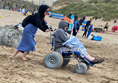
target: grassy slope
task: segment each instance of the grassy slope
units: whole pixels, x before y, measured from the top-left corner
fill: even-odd
[[[63,2],[64,3],[65,2],[69,3],[67,2],[80,2],[82,0],[58,0],[54,2],[53,5],[53,6]]]
[[[118,1],[116,0],[88,0],[88,2],[82,2],[69,4],[69,5],[58,10],[54,10],[54,12],[66,14],[64,15],[68,15],[70,12],[74,14],[76,13],[81,17],[85,15],[90,16],[95,16],[96,17],[97,16],[99,18],[103,18],[103,20],[107,21],[111,21],[109,20],[114,19],[118,17]],[[94,5],[93,3],[94,1]]]

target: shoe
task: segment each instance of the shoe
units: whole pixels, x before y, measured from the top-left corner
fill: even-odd
[[[92,64],[96,64],[101,63],[105,60],[102,58],[96,58],[92,61],[89,62]]]

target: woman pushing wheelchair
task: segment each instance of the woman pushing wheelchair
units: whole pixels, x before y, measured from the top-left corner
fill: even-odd
[[[23,58],[23,60],[27,60],[26,55],[31,51],[35,51],[35,47],[36,43],[34,39],[35,37],[36,31],[37,33],[38,28],[44,32],[49,32],[48,26],[46,24],[44,20],[45,16],[48,12],[49,10],[49,6],[45,5],[41,5],[39,8],[39,9],[38,13],[36,13],[27,17],[23,20],[22,25],[24,28],[22,38],[20,43],[16,49],[17,50],[13,53],[12,57],[15,58],[16,58],[16,55],[20,52],[24,53],[23,54],[22,60]]]
[[[68,46],[68,44],[63,44],[65,43],[70,39],[66,32],[69,26],[69,23],[68,22],[63,20],[63,22],[62,20],[59,24],[59,28],[56,30],[54,38],[55,40],[54,39],[55,46],[54,47],[55,51],[60,52],[58,53],[66,52],[70,51],[71,52],[77,51],[81,53],[82,56],[86,58],[86,59],[90,61],[91,64],[93,64],[101,63],[105,60],[102,58],[95,58],[89,55],[86,50],[82,43],[75,37],[73,35],[73,39],[74,37],[78,43],[76,45],[75,43],[73,47],[73,45]]]

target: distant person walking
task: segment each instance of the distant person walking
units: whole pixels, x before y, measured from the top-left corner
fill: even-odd
[[[76,36],[79,30],[80,26],[80,19],[82,18],[78,18],[74,23],[73,34],[75,36]]]
[[[16,58],[16,56],[18,52],[22,52],[23,54],[22,60],[23,58],[23,60],[27,60],[26,55],[31,51],[35,51],[35,47],[36,43],[34,39],[36,33],[38,29],[38,28],[44,32],[49,32],[48,26],[45,24],[44,20],[45,16],[48,12],[49,11],[49,7],[46,5],[41,5],[39,8],[39,9],[38,13],[36,13],[29,18],[27,17],[23,20],[23,24],[25,28],[24,27],[22,38],[20,43],[16,49],[17,50],[13,53],[12,57],[15,58]]]
[[[85,28],[85,30],[82,37],[84,37],[85,35],[85,38],[88,30],[89,25],[91,24],[92,19],[91,17],[89,21],[87,21]]]
[[[81,17],[79,23],[80,21],[80,25],[82,25],[83,21],[83,19]]]

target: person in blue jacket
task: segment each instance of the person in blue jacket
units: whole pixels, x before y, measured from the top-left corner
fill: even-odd
[[[73,34],[75,36],[76,36],[78,31],[79,31],[80,25],[80,19],[82,18],[78,18],[74,23]]]
[[[45,16],[48,12],[49,10],[49,6],[45,5],[41,5],[39,8],[39,9],[38,13],[35,13],[35,14],[25,18],[22,23],[22,24],[24,27],[22,38],[20,43],[16,49],[17,50],[13,53],[12,57],[15,58],[16,58],[16,56],[18,52],[22,52],[23,54],[22,60],[23,58],[23,60],[27,60],[26,55],[31,51],[35,51],[35,47],[36,43],[34,39],[36,33],[38,29],[38,28],[43,31],[45,32],[49,32],[48,26],[46,24],[44,20]]]
[[[76,13],[74,16],[74,22],[77,20],[78,16]],[[74,23],[73,22],[73,24],[74,24]]]

